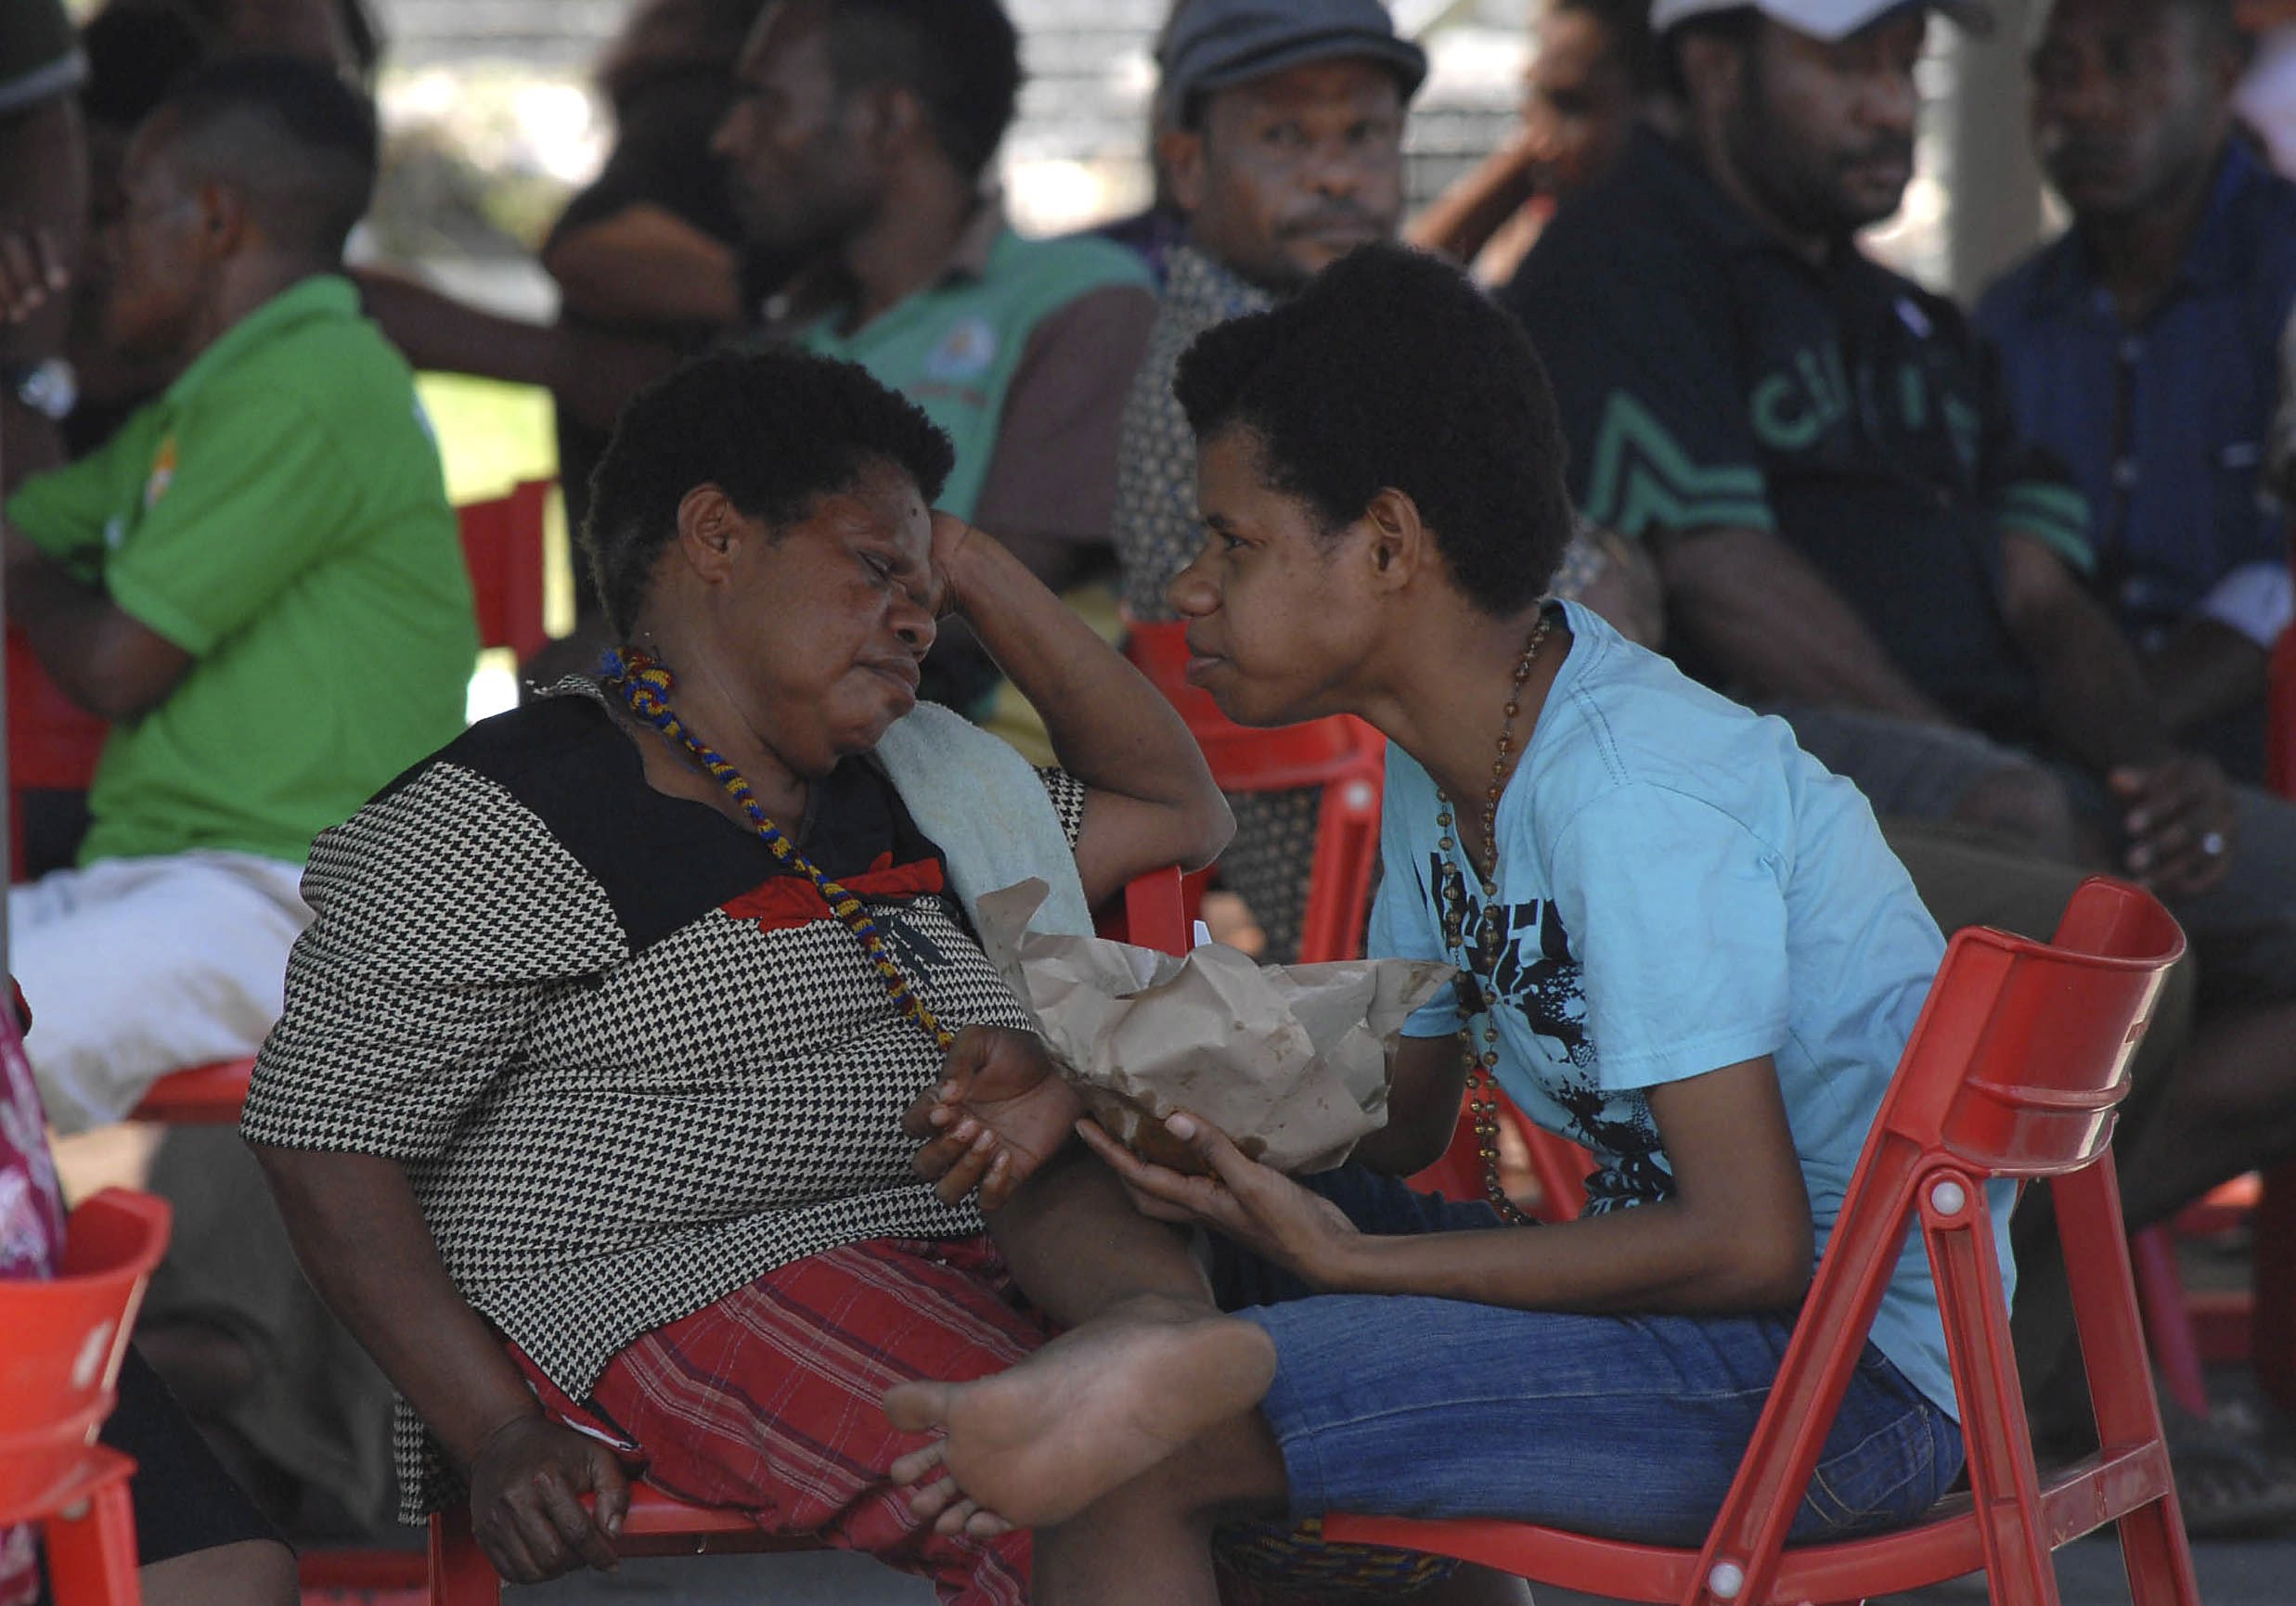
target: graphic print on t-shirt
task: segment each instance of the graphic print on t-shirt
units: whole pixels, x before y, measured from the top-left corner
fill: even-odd
[[[1586,1180],[1591,1210],[1599,1212],[1625,1204],[1659,1201],[1673,1194],[1647,1099],[1642,1092],[1605,1093],[1596,1073],[1597,1049],[1588,1029],[1582,970],[1556,905],[1542,898],[1517,904],[1485,903],[1448,854],[1430,854],[1428,880],[1438,908],[1463,907],[1465,944],[1447,956],[1460,970],[1460,1008],[1472,1016],[1496,1005],[1523,1018],[1544,1051],[1529,1068],[1541,1088],[1568,1120],[1570,1137],[1595,1154],[1599,1169]]]

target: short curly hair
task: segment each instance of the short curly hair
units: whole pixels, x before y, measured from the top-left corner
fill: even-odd
[[[999,0],[830,0],[828,46],[832,66],[841,93],[888,82],[909,89],[921,102],[942,151],[967,179],[977,179],[994,157],[1014,116],[1024,75],[1017,32]]]
[[[1544,368],[1521,326],[1448,263],[1423,252],[1382,242],[1362,247],[1320,273],[1297,296],[1270,310],[1216,327],[1196,339],[1180,362],[1174,390],[1200,443],[1232,426],[1256,436],[1269,483],[1308,503],[1329,531],[1356,520],[1382,489],[1397,489],[1412,498],[1463,592],[1478,609],[1500,618],[1518,612],[1544,592],[1567,546],[1575,520],[1562,479],[1567,449]]]
[[[951,441],[913,404],[856,365],[786,349],[716,352],[693,359],[639,393],[623,411],[591,480],[591,504],[581,539],[608,622],[619,639],[627,637],[647,600],[656,562],[676,533],[678,504],[695,487],[715,483],[742,512],[778,529],[804,518],[819,498],[848,488],[875,463],[891,462],[909,473],[929,503],[938,496],[955,462]]]

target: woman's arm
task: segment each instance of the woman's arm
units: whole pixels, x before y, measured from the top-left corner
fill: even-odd
[[[1089,900],[1096,905],[1116,894],[1132,877],[1163,865],[1202,866],[1216,856],[1232,833],[1232,818],[1196,743],[1169,702],[1124,658],[1103,642],[997,540],[948,515],[935,514],[934,561],[943,609],[961,612],[1008,677],[1040,713],[1059,762],[1090,789],[1076,857]]]
[[[1650,1103],[1677,1188],[1672,1199],[1551,1227],[1385,1237],[1360,1235],[1327,1201],[1242,1155],[1224,1136],[1188,1116],[1174,1117],[1173,1130],[1201,1153],[1214,1175],[1192,1177],[1142,1163],[1090,1125],[1081,1128],[1090,1144],[1150,1205],[1174,1206],[1328,1291],[1425,1294],[1527,1309],[1721,1313],[1791,1308],[1800,1298],[1814,1268],[1814,1227],[1773,1061],[1765,1057],[1650,1089]]]
[[[256,1145],[252,1148],[271,1184],[300,1263],[315,1288],[426,1423],[450,1463],[470,1483],[475,1533],[489,1558],[506,1577],[530,1583],[559,1574],[584,1561],[608,1571],[617,1562],[610,1542],[627,1507],[627,1479],[607,1447],[548,1420],[494,1330],[463,1300],[443,1266],[402,1165],[388,1157]],[[595,1517],[577,1498],[595,1492]]]

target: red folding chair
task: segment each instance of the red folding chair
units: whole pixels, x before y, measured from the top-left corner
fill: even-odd
[[[2130,1057],[2184,938],[2161,904],[2136,888],[2094,877],[2079,888],[2050,945],[1976,927],[1956,933],[1874,1125],[1761,1418],[1702,1550],[1629,1544],[1528,1524],[1331,1516],[1329,1537],[1440,1552],[1562,1587],[1644,1601],[1723,1606],[1849,1602],[1924,1587],[1983,1567],[1997,1606],[2057,1606],[2052,1549],[2114,1521],[2136,1606],[2199,1606],[2138,1320],[2109,1141]],[[1974,1496],[1954,1497],[1917,1526],[1887,1535],[1786,1548],[1785,1541],[1912,1221],[1916,1222],[1936,1279]],[[2001,1176],[2050,1182],[2102,1447],[2043,1479],[2034,1466],[1984,1182]]]
[[[53,1281],[0,1281],[0,1526],[39,1523],[56,1606],[134,1606],[139,1600],[135,1530],[127,1488],[135,1463],[96,1441],[116,1401],[116,1382],[136,1306],[168,1239],[171,1211],[163,1200],[110,1188],[84,1201],[69,1219],[63,1263]]]
[[[1502,1094],[1499,1098],[1501,1119],[1510,1124],[1525,1143],[1530,1169],[1538,1187],[1538,1200],[1529,1211],[1537,1219],[1552,1224],[1573,1220],[1585,1209],[1585,1180],[1593,1165],[1585,1150],[1526,1119]],[[1409,1177],[1409,1185],[1419,1191],[1439,1193],[1451,1200],[1482,1199],[1488,1190],[1479,1138],[1474,1128],[1472,1117],[1464,1106],[1449,1149],[1435,1164]]]
[[[462,505],[457,508],[462,548],[471,581],[482,647],[508,647],[522,662],[550,640],[544,621],[545,580],[545,536],[548,496],[554,482],[545,479],[521,482],[506,495]]]
[[[2205,1417],[2210,1409],[2203,1370],[2205,1362],[2248,1359],[2263,1390],[2283,1411],[2296,1412],[2296,1164],[2283,1163],[2253,1178],[2236,1179],[2176,1218],[2136,1234],[2132,1242],[2142,1308],[2164,1391],[2187,1411]],[[2225,1221],[2227,1209],[2244,1209],[2251,1215],[2251,1271],[2250,1291],[2193,1297],[2183,1287],[2174,1247],[2179,1236],[2206,1232]],[[2283,798],[2296,799],[2296,629],[2282,633],[2267,662],[2266,787]]]
[[[1181,623],[1128,621],[1127,655],[1180,713],[1223,791],[1252,792],[1323,789],[1298,957],[1308,963],[1360,957],[1377,858],[1380,803],[1384,787],[1385,739],[1362,721],[1344,715],[1276,729],[1253,729],[1226,719],[1209,695],[1184,679],[1188,653]]]
[[[817,1540],[765,1534],[739,1513],[686,1503],[639,1482],[632,1486],[630,1507],[614,1549],[624,1557],[806,1551],[821,1548]],[[499,1606],[501,1580],[474,1538],[467,1505],[458,1503],[432,1517],[430,1531],[430,1598],[434,1606]],[[1180,871],[1171,867],[1142,875],[1129,883],[1120,903],[1099,912],[1096,923],[1101,935],[1177,954],[1188,951],[1192,924],[1183,904]]]
[[[6,713],[8,742],[6,784],[11,788],[8,846],[11,880],[24,879],[25,853],[23,793],[32,790],[84,791],[92,778],[108,729],[107,723],[74,704],[48,677],[20,631],[11,625],[6,632]]]

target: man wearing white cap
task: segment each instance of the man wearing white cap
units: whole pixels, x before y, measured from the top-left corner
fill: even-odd
[[[2132,1222],[2154,1220],[2219,1180],[2296,1150],[2296,812],[2173,746],[2122,633],[2089,591],[2088,509],[2058,464],[2019,440],[1991,355],[1955,307],[1861,254],[1854,233],[1895,211],[1911,173],[1925,7],[1881,0],[1658,0],[1654,11],[1684,113],[1680,145],[1641,131],[1615,176],[1558,216],[1505,293],[1546,361],[1571,442],[1573,487],[1587,516],[1650,544],[1665,581],[1677,655],[1704,678],[1789,718],[1803,747],[1864,787],[1880,813],[2021,822],[2043,851],[2142,879],[2170,899],[2201,960],[2199,1024],[2142,1133],[2124,1145],[2122,1188]]]

